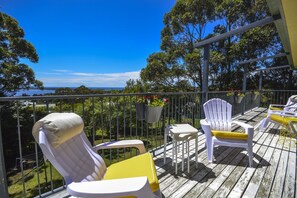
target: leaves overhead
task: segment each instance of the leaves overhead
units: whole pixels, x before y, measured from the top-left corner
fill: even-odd
[[[25,34],[22,28],[21,28],[16,20],[4,13],[0,12],[0,78],[0,96],[10,95],[19,89],[27,89],[33,86],[38,87],[42,87],[42,82],[36,80],[33,70],[26,64],[20,63],[21,59],[27,59],[34,63],[37,63],[39,58],[33,45],[29,42],[24,39]]]
[[[201,49],[194,49],[194,43],[202,39],[205,30],[205,26],[208,21],[214,20],[214,1],[194,0],[179,0],[169,13],[164,16],[164,27],[161,33],[161,38],[162,42],[160,47],[162,51],[160,52],[151,54],[147,60],[147,67],[141,70],[141,79],[146,83],[151,84],[151,90],[178,91],[186,91],[195,89],[194,87],[201,84]]]

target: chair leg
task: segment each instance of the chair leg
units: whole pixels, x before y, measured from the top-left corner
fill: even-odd
[[[213,162],[213,143],[212,142],[208,142],[207,145],[207,154],[208,160],[209,162]]]
[[[291,134],[289,135],[296,134],[297,134],[297,132],[294,126],[295,123],[296,125],[296,122],[292,121],[291,122],[290,121],[288,125],[289,131]]]
[[[264,132],[268,124],[268,119],[266,118],[264,118],[261,122],[259,130],[260,132]]]
[[[248,147],[248,151],[249,163],[249,167],[253,167],[253,152],[252,145],[249,145]]]

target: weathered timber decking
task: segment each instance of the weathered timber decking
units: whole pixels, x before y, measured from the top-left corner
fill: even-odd
[[[233,198],[240,197],[285,197],[283,198],[297,197],[296,184],[296,138],[285,137],[280,135],[280,127],[271,124],[267,130],[263,133],[256,128],[253,140],[254,143],[253,148],[254,157],[253,162],[253,167],[248,167],[248,160],[247,153],[244,149],[227,147],[218,147],[214,150],[215,162],[210,164],[207,159],[205,145],[205,138],[203,134],[199,132],[198,152],[199,150],[198,158],[199,162],[198,169],[195,168],[194,159],[194,141],[191,142],[190,154],[191,156],[191,165],[190,174],[187,174],[186,167],[184,172],[181,171],[181,160],[179,160],[179,169],[176,176],[174,168],[171,164],[171,149],[167,154],[166,164],[163,163],[163,154],[154,157],[159,179],[162,193],[164,197],[185,197],[189,198],[198,197],[229,197]],[[257,108],[245,113],[245,115],[236,117],[235,119],[245,122],[257,127],[265,115],[266,109],[262,108]],[[66,195],[65,191],[61,194],[57,194],[52,197],[63,197]]]
[[[214,150],[215,160],[214,164],[207,161],[205,145],[205,138],[203,134],[199,134],[199,157],[198,155],[199,163],[198,169],[195,169],[193,157],[191,164],[191,170],[190,174],[181,172],[181,164],[179,167],[179,171],[177,175],[174,174],[174,170],[171,164],[170,151],[167,157],[167,163],[163,165],[163,155],[158,156],[155,160],[162,192],[165,197],[186,197],[190,198],[195,197],[286,197],[296,197],[296,138],[291,138],[280,136],[279,126],[271,124],[267,130],[263,133],[256,128],[253,141],[254,142],[253,149],[254,156],[252,168],[248,167],[248,160],[247,153],[244,149],[225,147],[218,147]],[[242,116],[237,117],[236,119],[250,124],[257,127],[265,115],[265,108],[256,108]],[[194,141],[192,143],[191,156],[194,157]]]

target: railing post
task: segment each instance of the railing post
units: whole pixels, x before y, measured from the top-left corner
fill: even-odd
[[[209,64],[209,57],[210,45],[208,44],[204,46],[204,53],[203,62],[202,85],[202,106],[208,99],[208,82]],[[201,118],[204,118],[204,115],[202,110],[201,113]]]
[[[5,198],[9,198],[8,194],[7,179],[5,166],[4,155],[3,148],[2,131],[1,120],[2,122],[2,105],[0,105],[0,193],[1,197]]]
[[[259,76],[259,85],[258,89],[259,93],[258,103],[258,107],[262,106],[261,105],[262,90],[262,84],[263,72],[261,69]]]
[[[246,79],[247,67],[245,63],[243,73],[243,81],[242,90],[243,94],[246,94],[246,90],[247,78]],[[241,115],[244,115],[245,107],[246,97],[244,97],[241,103]]]

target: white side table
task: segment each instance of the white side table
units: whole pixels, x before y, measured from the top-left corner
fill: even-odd
[[[172,125],[169,125],[169,126],[165,128],[164,141],[164,164],[166,161],[166,152],[167,136],[171,136],[173,141],[172,146],[172,164],[175,163],[175,172],[177,175],[177,143],[178,141],[182,141],[182,171],[184,171],[184,143],[186,140],[188,163],[188,174],[190,169],[189,160],[189,142],[190,140],[195,138],[195,153],[196,169],[198,166],[198,157],[197,159],[198,153],[198,130],[192,126],[188,124],[176,124]]]

